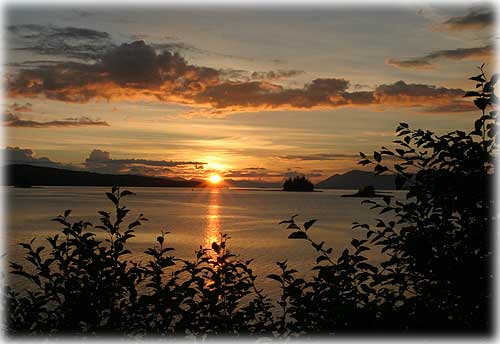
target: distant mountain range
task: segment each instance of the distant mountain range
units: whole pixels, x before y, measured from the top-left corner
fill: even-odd
[[[353,170],[342,174],[336,174],[316,184],[315,187],[325,189],[358,189],[371,184],[376,190],[388,190],[395,189],[395,174],[384,174],[376,176],[372,172],[357,170]]]
[[[7,175],[6,177],[7,185],[22,186],[117,186],[140,187],[193,187],[200,186],[201,181],[194,181],[135,175],[123,175],[103,174],[92,172],[68,170],[55,168],[21,164],[7,165]]]
[[[206,187],[205,181],[199,180],[187,180],[180,178],[171,178],[136,175],[106,174],[84,171],[79,171],[23,164],[13,164],[6,167],[7,176],[6,180],[7,185],[18,186],[115,186],[142,187]],[[380,175],[375,177],[374,173],[360,170],[353,170],[342,174],[334,175],[316,184],[315,189],[357,189],[370,185],[379,190],[395,189],[395,175]],[[223,186],[247,188],[281,188],[281,182],[272,182],[248,180],[241,180],[225,179]]]

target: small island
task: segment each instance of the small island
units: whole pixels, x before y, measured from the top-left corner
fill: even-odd
[[[286,179],[283,185],[283,191],[293,191],[310,192],[314,191],[314,186],[312,182],[308,180],[305,176],[297,176],[295,177]]]
[[[367,185],[367,186],[360,188],[357,193],[353,194],[345,195],[341,195],[341,197],[360,197],[366,198],[387,197],[394,197],[391,195],[377,193],[372,185]]]

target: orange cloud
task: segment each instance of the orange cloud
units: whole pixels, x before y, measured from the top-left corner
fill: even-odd
[[[179,54],[166,51],[159,53],[151,46],[142,41],[136,41],[110,50],[93,63],[63,62],[31,69],[23,69],[16,75],[8,80],[8,94],[12,97],[20,96],[33,97],[44,96],[50,99],[71,102],[87,102],[93,100],[136,99],[152,99],[189,105],[199,109],[193,112],[207,115],[222,116],[230,113],[269,110],[333,109],[344,106],[364,106],[386,104],[405,106],[428,106],[445,105],[451,103],[464,94],[463,90],[417,84],[407,84],[402,81],[392,84],[379,86],[373,91],[348,92],[350,81],[340,78],[317,78],[301,88],[287,88],[264,80],[246,81],[228,81],[221,77],[222,72],[211,68],[190,65]]]

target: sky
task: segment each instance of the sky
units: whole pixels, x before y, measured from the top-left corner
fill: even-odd
[[[481,63],[490,74],[495,61],[494,9],[483,3],[465,5],[362,6],[263,7],[171,6],[118,7],[55,7],[11,6],[7,8],[5,67],[6,95],[4,102],[5,149],[8,162],[87,170],[106,173],[126,173],[185,178],[204,178],[216,172],[226,178],[277,181],[294,174],[303,174],[316,182],[338,173],[360,168],[359,152],[371,153],[383,146],[390,147],[399,121],[441,133],[457,129],[469,131],[478,112],[462,94],[476,86],[468,78],[476,74]]]

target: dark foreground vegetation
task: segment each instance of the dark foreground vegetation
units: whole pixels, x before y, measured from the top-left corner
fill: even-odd
[[[396,188],[408,187],[407,200],[401,203],[386,196],[378,202],[370,200],[364,202],[381,213],[392,213],[392,221],[376,220],[376,227],[355,222],[353,227],[363,239],[353,239],[350,246],[339,253],[314,240],[314,219],[299,225],[294,218],[280,222],[291,232],[287,238],[301,240],[317,252],[314,276],[308,280],[296,277],[297,272],[285,262],[277,262],[277,272],[266,276],[282,286],[279,300],[271,300],[255,285],[258,281],[251,268],[251,260],[243,261],[229,251],[225,236],[209,248],[200,249],[191,261],[175,258],[166,233],[158,235],[155,246],[145,252],[151,258],[145,263],[129,261],[127,243],[134,235],[134,230],[146,220],[142,215],[130,222],[125,222],[128,211],[122,201],[133,193],[115,188],[107,196],[114,205],[114,214],[100,210],[100,225],[94,226],[87,222],[70,222],[70,210],[55,219],[62,227],[61,234],[48,238],[46,247],[23,243],[30,266],[11,263],[11,272],[29,280],[34,287],[23,291],[8,289],[6,318],[9,335],[94,335],[111,334],[123,336],[154,335],[208,336],[225,334],[279,337],[336,334],[462,334],[489,335],[492,328],[492,210],[494,206],[490,181],[494,176],[492,153],[496,146],[497,112],[488,108],[497,102],[492,90],[497,76],[488,81],[482,72],[471,79],[477,82],[476,91],[467,93],[482,112],[470,133],[455,131],[442,135],[419,129],[413,130],[402,122],[397,129],[396,150],[384,148],[370,157],[361,154],[363,165],[373,164],[375,173],[396,173]],[[370,250],[381,251],[386,258],[379,264],[370,263],[365,254]],[[387,155],[398,161],[390,168],[382,163]],[[104,232],[106,240],[96,240],[95,231]]]

